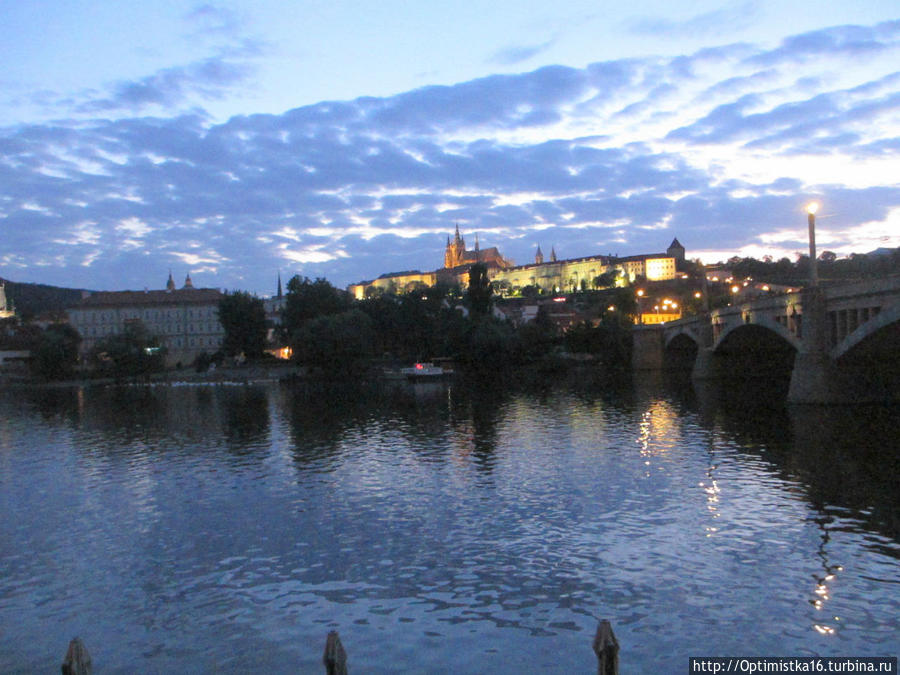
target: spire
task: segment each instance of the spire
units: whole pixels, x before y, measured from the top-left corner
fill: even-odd
[[[544,257],[540,247],[540,245],[538,245],[537,250],[535,256],[535,264],[543,264],[544,260]]]
[[[282,288],[282,284],[280,274],[280,270],[278,271],[277,288],[277,298],[280,299],[283,297]]]
[[[176,286],[172,275],[171,268],[169,271],[168,279],[166,285],[166,290],[170,292],[175,290]]]
[[[193,288],[193,284],[189,272],[186,277],[185,282],[183,288],[185,289],[189,289]]]
[[[478,252],[479,250],[479,244],[478,235],[476,231],[475,238],[475,251]]]
[[[551,246],[551,262],[557,262],[557,258],[555,250],[555,247]]]

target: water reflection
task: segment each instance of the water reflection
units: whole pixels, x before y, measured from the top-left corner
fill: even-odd
[[[98,641],[106,645],[104,670],[255,670],[254,654],[266,653],[266,671],[315,670],[326,630],[337,628],[371,671],[590,670],[590,638],[599,617],[612,618],[633,672],[674,672],[696,653],[875,653],[896,641],[896,510],[897,445],[891,417],[819,415],[766,405],[764,410],[645,379],[625,384],[592,377],[553,386],[546,380],[512,386],[506,382],[308,384],[258,387],[107,388],[15,397],[0,393],[0,520],[13,524],[0,539],[0,671],[44,671],[56,666],[34,655],[59,652],[50,638],[84,632],[81,617],[90,615]]]

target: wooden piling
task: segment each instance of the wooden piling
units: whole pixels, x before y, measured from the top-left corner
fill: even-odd
[[[61,666],[61,671],[62,675],[91,675],[92,671],[92,665],[91,658],[86,648],[80,638],[76,637],[70,641],[64,661]]]
[[[327,637],[323,658],[323,662],[326,669],[326,675],[348,675],[347,664],[347,657],[337,632],[332,630]]]
[[[598,627],[593,643],[593,648],[598,660],[598,675],[619,675],[619,661],[618,657],[619,645],[608,620],[601,620]]]

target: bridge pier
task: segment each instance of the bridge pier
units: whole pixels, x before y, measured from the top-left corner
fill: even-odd
[[[788,403],[813,404],[825,404],[836,403],[847,398],[840,396],[836,388],[836,379],[835,367],[828,354],[818,351],[801,351],[796,354],[787,397]]]
[[[691,377],[692,381],[703,381],[716,380],[721,377],[719,362],[716,358],[712,348],[700,347],[697,352],[696,358],[692,368]]]
[[[636,371],[655,370],[662,370],[664,362],[664,335],[659,326],[645,326],[641,325],[634,327],[632,334],[632,369]]]
[[[795,356],[787,399],[789,403],[827,404],[837,402],[840,398],[836,387],[835,366],[828,353],[825,295],[820,288],[815,287],[803,291],[803,345]]]

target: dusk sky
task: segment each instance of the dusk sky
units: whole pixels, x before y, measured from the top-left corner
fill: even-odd
[[[712,262],[736,255],[791,257],[808,249],[804,205],[814,198],[823,204],[817,220],[817,248],[843,254],[900,246],[900,5],[896,0],[685,2],[534,2],[268,1],[201,4],[176,0],[137,3],[0,0],[5,35],[0,44],[0,278],[98,290],[162,288],[170,269],[179,284],[189,272],[196,285],[273,294],[277,275],[323,276],[339,287],[384,273],[441,266],[446,239],[458,223],[470,247],[476,238],[520,263],[532,262],[536,245],[561,257],[661,252],[677,236],[690,257]]]

